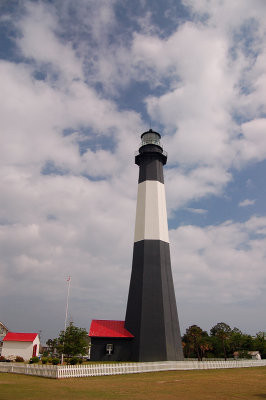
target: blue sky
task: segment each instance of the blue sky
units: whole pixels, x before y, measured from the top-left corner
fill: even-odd
[[[12,331],[42,331],[43,341],[56,336],[63,327],[68,276],[72,276],[70,296],[70,319],[88,330],[91,319],[124,319],[131,268],[138,170],[134,163],[134,152],[138,149],[140,134],[151,127],[162,134],[162,142],[168,154],[165,176],[174,281],[182,334],[189,325],[197,324],[208,331],[215,323],[223,321],[250,334],[266,330],[264,315],[266,296],[266,224],[265,201],[266,141],[266,48],[266,5],[264,0],[222,0],[173,0],[159,1],[85,0],[17,1],[1,1],[0,8],[0,122],[1,126],[0,213],[0,320]]]

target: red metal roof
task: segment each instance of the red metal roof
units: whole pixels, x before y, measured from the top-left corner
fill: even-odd
[[[4,338],[3,341],[11,341],[28,342],[33,342],[38,334],[36,333],[22,333],[8,332]]]
[[[90,328],[89,336],[92,337],[106,337],[129,338],[133,338],[134,336],[128,331],[124,328],[125,321],[102,320],[92,320]]]

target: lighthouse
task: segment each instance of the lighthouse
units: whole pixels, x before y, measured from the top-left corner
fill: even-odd
[[[136,214],[132,268],[125,321],[109,320],[92,320],[89,335],[91,339],[91,360],[98,361],[102,360],[117,361],[140,361],[144,362],[157,361],[172,361],[183,360],[183,355],[171,266],[168,229],[163,169],[167,159],[167,154],[163,149],[160,141],[161,135],[151,129],[141,135],[141,143],[134,162],[139,166],[139,175]]]
[[[131,350],[131,360],[139,361],[183,360],[183,355],[171,266],[167,216],[163,168],[167,161],[167,154],[163,151],[160,134],[150,129],[141,135],[141,144],[134,161],[139,167],[139,175],[133,255],[132,269],[125,321],[125,327],[134,337]]]

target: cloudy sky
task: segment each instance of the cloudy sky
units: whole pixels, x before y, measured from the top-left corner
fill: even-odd
[[[151,127],[162,134],[162,141],[168,156],[165,177],[173,272],[182,334],[190,324],[197,324],[208,331],[215,323],[223,321],[250,334],[266,329],[265,309],[266,297],[266,218],[265,200],[266,146],[266,2],[262,0],[52,0],[36,1],[0,0],[0,194],[0,320],[12,331],[42,331],[42,341],[55,337],[64,326],[67,285],[66,277],[71,276],[69,317],[78,326],[89,329],[91,319],[124,319],[131,268],[136,202],[138,167],[134,165],[134,152],[138,149],[140,134]]]

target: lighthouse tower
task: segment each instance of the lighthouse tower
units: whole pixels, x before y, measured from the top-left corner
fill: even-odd
[[[134,336],[131,346],[131,360],[139,361],[183,360],[183,354],[171,267],[167,218],[165,194],[163,168],[167,160],[167,156],[160,143],[161,135],[151,129],[141,135],[141,143],[138,153],[135,158],[135,162],[139,167],[138,191],[132,269],[125,322],[125,329]]]
[[[91,361],[105,360],[114,361],[170,361],[183,360],[183,356],[171,266],[165,194],[164,184],[163,167],[168,159],[160,143],[161,135],[151,129],[141,135],[141,144],[134,161],[139,167],[139,175],[135,231],[132,270],[125,321],[109,320],[92,320],[89,335],[91,339]]]

